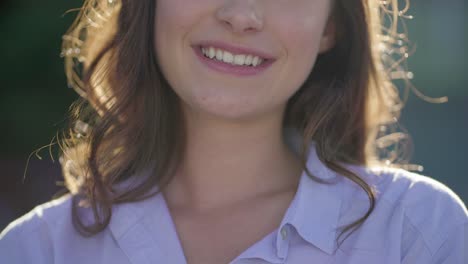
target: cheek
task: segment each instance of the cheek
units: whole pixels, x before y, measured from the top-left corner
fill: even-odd
[[[287,79],[283,81],[297,88],[296,89],[300,88],[309,75],[313,68],[320,50],[320,46],[325,19],[318,16],[308,15],[303,15],[301,16],[292,16],[288,17],[288,20],[281,20],[286,23],[283,23],[276,26],[281,29],[277,34],[281,34],[281,38],[285,49],[285,58],[286,58],[284,67],[285,71],[282,75],[282,78]]]
[[[184,0],[158,0],[156,4],[156,17],[160,25],[166,26],[171,24],[164,23],[171,21],[180,21],[183,25],[183,19],[181,22],[180,19],[189,18],[191,13],[193,13],[193,8],[197,6],[190,1]]]
[[[284,82],[298,89],[302,86],[303,82],[307,79],[315,64],[319,52],[322,29],[315,22],[315,26],[305,25],[304,20],[300,21],[295,18],[294,28],[292,27],[285,27],[282,31],[282,39],[286,50],[285,59],[286,57],[284,68],[286,73],[282,74],[282,79],[285,79]]]
[[[281,30],[284,42],[288,52],[288,55],[299,61],[307,60],[313,62],[318,54],[326,19],[321,16],[314,16],[311,14],[309,15],[290,17],[289,23],[284,23]]]
[[[154,48],[157,60],[160,68],[169,82],[173,85],[172,81],[176,79],[174,75],[180,75],[178,67],[174,62],[180,60],[183,56],[180,51],[181,51],[184,44],[184,37],[188,31],[196,16],[194,14],[195,1],[185,0],[157,0],[155,17]]]
[[[195,4],[199,1],[187,0],[158,0],[156,4],[155,25],[155,29],[156,47],[163,49],[169,48],[174,38],[179,38],[184,36],[195,22],[201,11],[200,7]]]
[[[213,6],[214,6],[213,1],[216,2],[216,0],[196,0],[198,1],[190,0],[157,0],[156,7],[156,26],[166,31],[172,30],[176,30],[179,34],[181,29],[186,31],[195,24],[199,22],[197,21],[205,15],[203,14],[209,13]]]
[[[185,50],[187,45],[189,44],[188,35],[196,26],[200,21],[214,6],[212,2],[218,0],[157,0],[156,7],[155,22],[155,45],[154,47],[157,59],[163,71],[169,74],[179,70],[172,62],[184,60],[184,54],[180,53]]]
[[[277,17],[279,16],[281,19],[272,20],[271,23],[274,23],[273,28],[276,28],[287,51],[289,56],[297,56],[298,53],[300,57],[311,59],[314,59],[319,50],[321,40],[330,10],[331,1],[327,0],[293,0],[294,4],[286,4],[278,5],[270,12],[275,12]]]
[[[186,0],[163,0],[161,1],[157,1],[156,11],[155,18],[155,37],[158,42],[156,46],[160,48],[160,44],[164,44],[164,40],[165,40],[170,36],[181,31],[188,27],[189,22],[191,19],[190,13],[187,12],[186,9],[181,8]]]
[[[324,29],[328,16],[327,9],[320,8],[314,9],[314,5],[308,4],[300,8],[283,6],[282,12],[276,11],[281,15],[281,19],[271,21],[274,32],[277,39],[281,40],[284,50],[284,64],[281,65],[281,73],[277,75],[278,80],[277,83],[282,86],[275,88],[287,93],[290,97],[300,88],[309,75],[313,68],[320,49],[320,45]],[[308,12],[308,10],[316,10],[313,12]]]

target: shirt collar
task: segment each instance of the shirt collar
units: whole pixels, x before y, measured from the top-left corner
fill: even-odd
[[[287,256],[287,244],[282,239],[281,231],[284,226],[291,225],[304,240],[331,255],[335,250],[339,215],[342,201],[340,194],[339,184],[332,183],[339,177],[319,160],[314,143],[310,149],[306,166],[311,175],[326,181],[333,182],[329,185],[313,181],[306,172],[302,173],[297,191],[278,229],[276,245],[277,255],[282,259]],[[134,263],[151,263],[147,261],[158,255],[168,257],[166,252],[170,252],[169,246],[179,246],[176,240],[168,243],[163,240],[169,237],[176,237],[176,233],[156,236],[150,236],[149,233],[159,233],[151,227],[156,223],[160,226],[156,230],[174,230],[174,226],[170,222],[168,210],[165,206],[163,196],[159,194],[146,200],[129,204],[124,204],[114,207],[113,215],[109,227],[115,238]],[[135,250],[135,240],[145,244],[140,250]],[[154,250],[148,250],[151,245]],[[163,229],[160,225],[164,225]]]
[[[110,230],[120,248],[125,252],[131,263],[138,264],[153,264],[155,260],[159,260],[163,263],[186,263],[185,257],[174,226],[164,199],[161,193],[160,193],[145,200],[141,201],[118,205],[113,210],[113,216],[109,225]]]
[[[277,245],[278,255],[284,255],[287,251],[283,250],[281,231],[284,226],[289,224],[294,227],[297,232],[304,240],[320,249],[328,254],[332,254],[336,248],[336,240],[339,215],[342,201],[340,195],[339,184],[333,183],[338,179],[336,174],[322,163],[318,158],[314,144],[312,144],[306,165],[310,173],[314,176],[332,183],[325,184],[314,181],[305,171],[302,173],[297,191],[295,196],[283,219],[277,235]]]

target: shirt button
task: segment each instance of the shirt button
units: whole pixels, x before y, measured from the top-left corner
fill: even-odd
[[[286,240],[288,233],[287,227],[285,226],[283,226],[280,232],[283,240]]]

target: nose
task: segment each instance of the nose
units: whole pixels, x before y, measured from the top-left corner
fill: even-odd
[[[222,6],[217,10],[216,15],[217,19],[223,24],[223,26],[234,33],[240,33],[257,32],[263,29],[263,21],[262,14],[259,13],[256,3],[257,0],[225,0]]]

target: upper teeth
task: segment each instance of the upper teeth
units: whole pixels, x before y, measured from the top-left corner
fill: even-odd
[[[263,61],[263,59],[258,56],[251,55],[239,54],[235,55],[227,51],[222,50],[211,47],[207,48],[202,47],[201,49],[203,54],[207,57],[211,59],[215,59],[227,63],[238,65],[251,65],[255,67],[256,66],[260,65]]]

